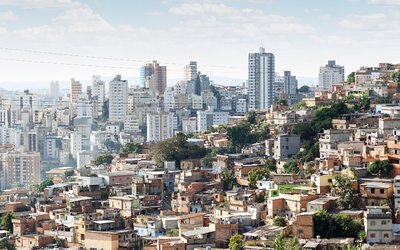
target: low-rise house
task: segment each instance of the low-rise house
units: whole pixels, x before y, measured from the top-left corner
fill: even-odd
[[[338,197],[327,197],[329,196],[325,197],[318,198],[307,203],[307,212],[316,212],[319,210],[326,210],[328,211],[337,207],[337,201]]]
[[[390,182],[383,182],[382,180],[376,179],[374,181],[370,181],[360,184],[360,192],[362,196],[364,199],[364,203],[368,206],[376,206],[387,205],[392,204],[392,200],[394,192],[393,189],[393,185],[390,180]]]
[[[303,212],[296,215],[296,221],[294,225],[293,231],[296,236],[297,237],[301,239],[310,239],[314,237],[314,217],[316,213],[317,212]]]
[[[118,185],[130,185],[132,181],[132,176],[136,173],[132,171],[118,171],[116,172],[110,172],[98,174],[98,177],[100,177],[104,178],[105,182],[105,184],[109,186]]]
[[[367,241],[373,243],[388,243],[392,242],[393,237],[392,224],[392,214],[388,206],[382,206],[378,207],[374,206],[368,206],[366,211],[364,213],[364,228],[367,235]]]
[[[303,247],[304,250],[316,250],[335,249],[345,249],[349,246],[353,245],[354,243],[354,238],[341,238],[323,239],[315,238],[317,239],[312,239],[306,242],[306,243]]]
[[[86,249],[98,249],[109,250],[130,249],[135,249],[140,245],[138,244],[139,240],[135,233],[133,229],[122,229],[124,230],[100,231],[86,231],[85,237],[85,241],[84,245]]]

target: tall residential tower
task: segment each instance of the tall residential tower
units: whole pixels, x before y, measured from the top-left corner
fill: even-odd
[[[320,67],[319,76],[319,88],[322,90],[326,91],[330,91],[332,90],[332,86],[333,84],[337,84],[344,81],[344,66],[340,66],[335,64],[337,63],[333,60],[329,60],[327,65],[323,66]]]
[[[259,53],[249,53],[248,70],[248,85],[249,107],[250,110],[265,109],[269,109],[272,104],[273,104],[275,96],[273,89],[275,69],[275,59],[274,54],[270,53],[266,53],[264,48],[260,47]]]
[[[121,79],[121,75],[117,75],[109,84],[109,121],[119,122],[123,122],[127,113],[128,90],[128,84],[127,80],[123,80]]]

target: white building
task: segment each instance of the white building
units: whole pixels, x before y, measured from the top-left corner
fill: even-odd
[[[364,229],[367,235],[366,238],[367,242],[376,243],[391,243],[393,239],[392,218],[392,214],[389,207],[382,206],[376,207],[378,206],[367,206],[367,211],[364,211]]]
[[[55,98],[59,97],[60,93],[60,85],[58,81],[52,81],[50,84],[49,96],[53,98]]]
[[[221,125],[226,124],[228,123],[228,119],[229,113],[225,112],[204,111],[197,111],[197,130],[199,131],[203,131],[214,125]]]
[[[124,131],[129,132],[134,132],[138,133],[142,131],[141,130],[139,124],[139,120],[136,115],[128,115],[125,117],[124,124]]]
[[[82,151],[77,154],[77,168],[80,169],[90,165],[90,164],[93,158],[92,155],[93,154],[89,151]]]
[[[105,98],[105,82],[101,80],[100,76],[98,75],[93,75],[92,82],[92,95],[93,97],[97,97],[98,102],[102,105],[103,102],[104,104]]]
[[[76,111],[77,117],[86,117],[93,118],[93,108],[92,103],[88,100],[86,95],[84,94],[82,94],[78,97]]]
[[[330,91],[332,90],[332,86],[333,84],[337,84],[344,81],[345,77],[344,72],[344,66],[340,66],[335,64],[337,63],[333,60],[329,60],[327,65],[323,66],[320,67],[319,74],[319,88],[322,90],[326,91]]]
[[[196,95],[192,95],[191,101],[192,103],[191,102],[192,109],[196,110],[200,110],[203,109],[203,100],[202,96]]]
[[[289,159],[294,155],[298,153],[300,149],[300,135],[288,134],[280,134],[275,138],[274,147],[274,159],[278,160],[283,159]]]
[[[185,117],[187,118],[182,118],[182,131],[185,133],[193,132],[197,131],[197,118],[195,117]]]
[[[338,146],[339,142],[342,142],[349,141],[351,136],[351,132],[347,130],[340,130],[328,129],[319,135],[320,154],[320,158],[325,159],[323,158],[327,158],[332,154],[336,155],[338,152]]]
[[[175,120],[173,114],[169,113],[157,112],[159,113],[148,113],[147,116],[147,141],[150,142],[156,142],[165,140],[172,137],[174,132],[174,126]]]
[[[70,135],[70,152],[73,158],[76,159],[79,152],[82,151],[82,136],[81,134],[76,132],[72,132]]]
[[[197,63],[196,61],[192,61],[187,65],[185,66],[184,71],[184,80],[187,81],[191,81],[196,79],[197,77]]]
[[[297,82],[296,76],[292,76],[291,73],[291,71],[284,71],[284,93],[290,95],[296,94],[297,92],[298,84],[298,80]]]
[[[236,113],[239,114],[245,114],[247,111],[247,103],[246,99],[238,99],[236,102]]]
[[[121,80],[121,75],[117,75],[109,84],[109,121],[122,122],[123,122],[127,113],[128,86],[128,82],[125,80]]]
[[[249,107],[250,110],[261,109],[269,109],[274,102],[275,94],[273,90],[273,86],[275,79],[275,59],[274,54],[270,53],[265,53],[265,49],[261,47],[258,53],[250,53],[248,63],[248,85]]]
[[[165,112],[169,112],[171,110],[175,108],[175,104],[174,89],[173,87],[166,87],[164,94],[164,110]]]

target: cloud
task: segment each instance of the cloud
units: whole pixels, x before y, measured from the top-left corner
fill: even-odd
[[[400,22],[400,12],[390,11],[385,13],[377,13],[369,15],[351,15],[347,17],[340,20],[339,23],[340,26],[345,29],[370,31],[379,32],[390,30],[397,30],[398,25]]]
[[[308,8],[304,9],[304,12],[307,13],[313,13],[320,12],[320,9],[314,8]]]
[[[14,21],[18,19],[18,17],[14,12],[10,11],[5,11],[7,12],[0,13],[0,21]]]
[[[235,8],[229,7],[223,4],[205,3],[195,3],[191,4],[187,3],[184,3],[179,6],[173,7],[172,6],[169,10],[170,13],[177,15],[187,16],[210,15],[222,15],[231,14],[235,12]]]
[[[369,5],[370,4],[374,4],[389,5],[400,5],[400,0],[368,0]]]

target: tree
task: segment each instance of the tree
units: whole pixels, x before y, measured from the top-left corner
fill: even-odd
[[[249,188],[251,189],[255,189],[257,186],[257,181],[264,179],[269,178],[270,172],[267,168],[263,167],[256,167],[249,171],[247,179],[249,183]]]
[[[287,222],[285,218],[281,216],[276,216],[273,220],[273,225],[276,226],[283,227],[287,226]]]
[[[310,91],[310,87],[306,85],[301,86],[298,90],[298,92],[304,93],[308,93]]]
[[[396,71],[398,72],[394,72],[391,77],[394,82],[399,83],[400,83],[400,71]]]
[[[351,177],[343,175],[336,175],[335,178],[334,184],[332,187],[332,194],[338,196],[339,196],[339,198],[337,202],[339,207],[342,209],[350,209],[354,207],[355,207],[355,201],[354,190],[352,184],[353,180]]]
[[[392,168],[392,166],[388,160],[382,160],[384,161],[378,160],[377,160],[368,166],[368,172],[372,173],[370,174],[375,174],[381,177],[383,176],[387,177],[390,175]]]
[[[268,169],[271,172],[275,172],[277,168],[276,165],[276,160],[274,159],[270,160],[268,160],[264,163],[264,167]]]
[[[64,178],[66,179],[73,176],[75,172],[73,171],[75,170],[68,170],[64,172]]]
[[[108,199],[110,194],[111,193],[107,190],[102,190],[101,193],[101,199],[104,200]]]
[[[0,249],[12,250],[16,250],[16,248],[14,244],[10,243],[7,239],[2,239],[4,240],[0,240]]]
[[[175,228],[174,228],[170,230],[166,233],[166,236],[171,237],[175,237],[179,236],[179,229]]]
[[[352,84],[355,83],[355,72],[351,72],[347,77],[347,82],[348,84]]]
[[[358,238],[360,234],[363,230],[363,224],[359,221],[353,220],[350,216],[341,214],[331,214],[324,210],[319,210],[314,217],[314,231],[318,233],[322,238],[326,238],[345,237]]]
[[[227,168],[224,168],[222,172],[223,176],[222,181],[223,185],[223,189],[226,191],[227,190],[231,190],[236,185],[237,181],[236,177],[234,175],[233,171]]]
[[[1,218],[0,223],[0,227],[4,230],[6,230],[12,234],[13,232],[13,225],[12,220],[14,217],[13,213],[5,213]]]
[[[251,124],[256,124],[256,112],[253,110],[252,110],[248,112],[247,117],[247,121]]]
[[[281,99],[277,101],[277,104],[284,106],[287,106],[288,105],[288,101],[285,99]]]
[[[64,247],[64,240],[58,237],[57,236],[54,240],[54,242],[57,246],[58,247]]]
[[[286,163],[283,166],[285,173],[288,173],[297,174],[300,170],[296,162],[294,161],[290,161]]]
[[[95,165],[110,164],[111,164],[114,157],[110,154],[102,154],[97,156],[94,162]]]
[[[121,147],[121,144],[118,142],[113,141],[113,140],[108,139],[106,140],[105,140],[103,144],[105,145],[108,151],[113,152],[118,152]]]
[[[274,244],[274,249],[279,250],[289,250],[287,249],[296,250],[301,250],[302,248],[302,246],[296,237],[290,237],[286,235],[283,232],[276,237]]]
[[[54,183],[51,179],[47,179],[43,181],[37,186],[37,191],[39,192],[43,192],[45,188],[47,188],[49,186],[54,185]]]
[[[137,154],[141,153],[142,145],[140,143],[134,142],[129,142],[131,143],[127,143],[122,146],[119,151],[120,154],[133,154],[131,153]]]
[[[239,234],[234,234],[236,235],[232,235],[229,240],[229,249],[232,250],[240,250],[244,249],[243,242],[243,236]]]
[[[209,151],[205,148],[191,143],[187,141],[187,135],[182,133],[178,133],[178,134],[166,140],[157,143],[152,151],[152,158],[157,164],[159,166],[163,165],[165,161],[175,161],[177,166],[180,167],[180,161],[187,159],[197,159],[205,157]]]

